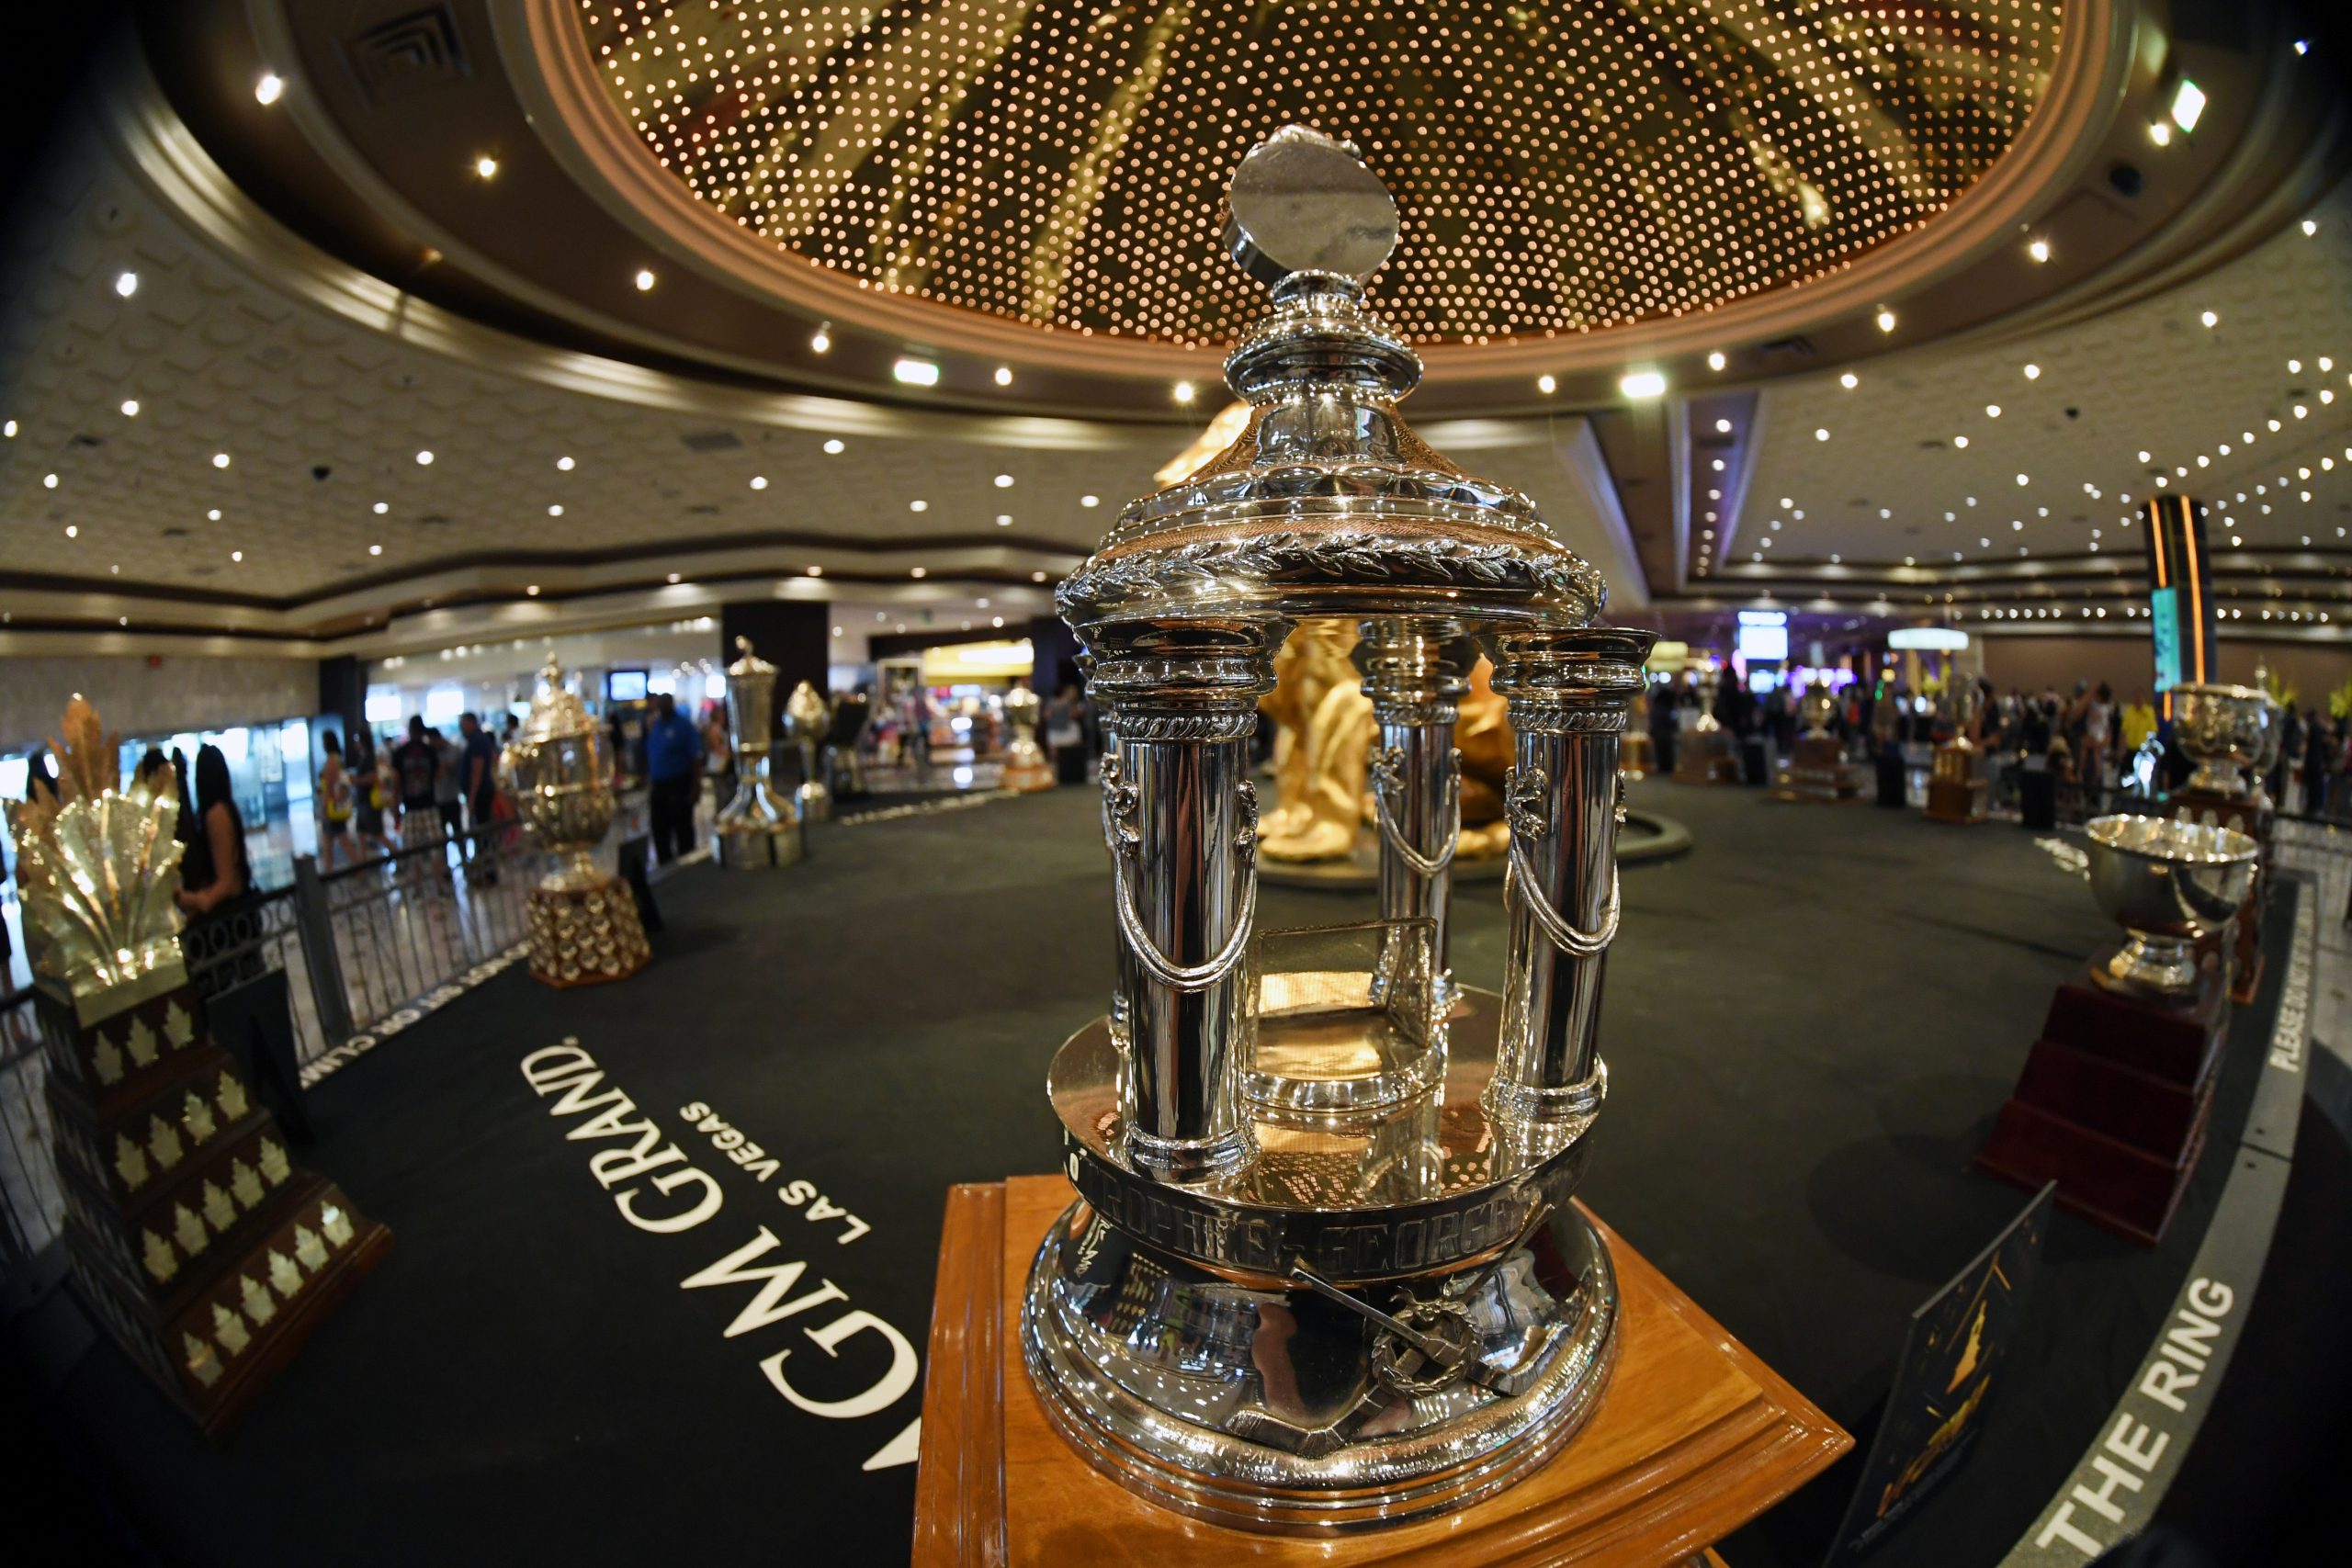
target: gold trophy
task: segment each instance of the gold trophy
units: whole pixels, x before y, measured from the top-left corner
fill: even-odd
[[[334,1182],[292,1162],[274,1116],[256,1106],[228,1054],[212,1040],[179,951],[177,795],[173,773],[126,785],[118,775],[119,737],[103,736],[95,711],[77,698],[66,711],[57,789],[36,783],[30,799],[10,807],[65,1219],[62,1242],[71,1277],[91,1316],[210,1436],[225,1433],[309,1334],[390,1247],[390,1231],[360,1216]]]
[[[616,810],[605,733],[571,690],[552,655],[542,669],[529,716],[500,759],[501,774],[533,842],[554,859],[554,866],[528,896],[532,976],[551,987],[565,987],[625,978],[645,966],[650,954],[631,888],[597,864],[591,852],[605,836]]]
[[[1054,769],[1035,738],[1043,705],[1034,689],[1015,686],[1003,700],[1006,717],[1012,738],[1008,747],[1001,777],[1002,788],[1014,791],[1034,792],[1053,789],[1057,782]]]
[[[786,733],[800,750],[803,764],[802,782],[794,795],[801,822],[832,820],[832,799],[818,762],[819,747],[826,740],[831,723],[831,707],[810,682],[803,681],[796,685],[786,705]]]

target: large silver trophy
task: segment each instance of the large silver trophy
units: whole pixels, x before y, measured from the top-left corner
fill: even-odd
[[[2268,732],[2277,718],[2266,694],[2255,688],[2218,683],[2185,683],[2173,687],[2174,732],[2184,752],[2196,765],[2188,790],[2231,799],[2245,798],[2250,793],[2245,771],[2256,767],[2269,749]]]
[[[830,733],[831,707],[811,682],[805,681],[797,683],[786,705],[786,734],[799,749],[802,761],[802,780],[794,795],[801,821],[831,821],[832,815],[832,799],[819,763],[819,750]]]
[[[604,729],[568,686],[561,667],[551,654],[542,669],[529,714],[499,759],[502,780],[532,841],[549,856],[550,869],[528,895],[531,973],[546,984],[564,987],[624,978],[643,967],[651,956],[631,888],[617,876],[602,869],[592,853],[605,835],[616,807]]]
[[[736,637],[739,658],[725,670],[727,708],[738,782],[733,797],[718,809],[714,826],[717,858],[721,865],[732,869],[764,869],[792,865],[803,858],[805,844],[797,807],[774,790],[772,743],[775,728],[775,667],[757,656],[747,637]]]
[[[2093,977],[2111,988],[2162,1000],[2185,1001],[2195,998],[2199,978],[2194,942],[2225,926],[2243,906],[2256,875],[2258,847],[2252,836],[2225,828],[2132,814],[2100,818],[2087,824],[2089,874],[2094,896],[2103,910],[2125,929],[2128,938],[2112,955],[2094,964]]]
[[[1187,479],[1133,503],[1057,597],[1084,647],[1106,734],[1102,805],[1119,941],[1113,1010],[1062,1046],[1048,1078],[1080,1198],[1050,1229],[1025,1283],[1020,1332],[1027,1367],[1051,1420],[1094,1464],[1129,1487],[1193,1515],[1252,1529],[1317,1534],[1456,1508],[1544,1463],[1591,1412],[1613,1364],[1618,1292],[1607,1249],[1572,1202],[1608,1080],[1596,1039],[1604,962],[1619,921],[1615,852],[1618,741],[1654,635],[1590,626],[1605,597],[1598,573],[1553,537],[1526,496],[1463,473],[1419,441],[1394,407],[1419,378],[1417,355],[1362,309],[1362,286],[1395,245],[1396,206],[1350,147],[1293,127],[1251,152],[1233,180],[1228,248],[1272,292],[1273,309],[1227,359],[1227,379],[1252,413],[1236,443]],[[1295,619],[1316,615],[1359,619],[1381,754],[1382,919],[1367,931],[1257,932],[1257,808],[1248,754],[1275,654]],[[1505,994],[1450,987],[1443,971],[1459,763],[1452,734],[1476,637],[1490,650],[1514,728]]]

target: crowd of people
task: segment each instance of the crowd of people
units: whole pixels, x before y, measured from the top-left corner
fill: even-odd
[[[1963,737],[1984,755],[1996,806],[2021,806],[2048,791],[2064,814],[2095,813],[2111,805],[2110,795],[2133,781],[2133,761],[2158,729],[2158,710],[2146,689],[2120,701],[2110,682],[2078,680],[2067,694],[2050,685],[2037,694],[2013,687],[2004,693],[1981,676],[1966,693],[1939,689],[1916,694],[1899,682],[1851,682],[1833,696],[1828,728],[1851,748],[1874,758],[1911,746],[1945,743]],[[2280,810],[2311,817],[2352,818],[2352,721],[2290,698],[2279,709],[2280,745],[2264,786]],[[1721,680],[1711,694],[1685,674],[1653,687],[1645,719],[1663,770],[1671,772],[1677,739],[1702,710],[1736,737],[1758,737],[1783,756],[1791,750],[1803,726],[1804,692],[1781,685],[1759,698],[1733,679]],[[2192,765],[2174,746],[2158,761],[2158,784],[2170,788],[2185,780]]]
[[[469,863],[476,860],[481,840],[472,832],[514,816],[497,787],[500,742],[473,711],[460,715],[457,739],[412,715],[402,739],[355,731],[348,749],[334,730],[323,735],[317,792],[321,866],[325,872],[449,838],[457,838]],[[481,854],[477,875],[482,881],[495,881],[495,862]],[[516,721],[509,717],[506,735],[511,738]]]

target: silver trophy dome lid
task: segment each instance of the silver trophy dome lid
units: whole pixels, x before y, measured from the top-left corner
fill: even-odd
[[[771,680],[776,675],[776,667],[757,656],[748,637],[739,636],[733,640],[740,655],[736,661],[726,667],[724,672],[729,679],[738,681],[750,677],[763,677]]]
[[[1232,180],[1227,246],[1246,273],[1272,286],[1272,310],[1227,355],[1227,382],[1250,407],[1248,424],[1232,444],[1193,474],[1126,506],[1091,558],[1057,591],[1057,608],[1075,626],[1132,619],[1427,613],[1574,626],[1589,622],[1606,600],[1600,573],[1553,536],[1532,502],[1516,489],[1467,475],[1413,434],[1394,406],[1419,383],[1419,357],[1363,309],[1363,285],[1394,250],[1398,224],[1394,198],[1350,145],[1296,125],[1279,131],[1243,158]]]
[[[550,653],[540,671],[528,715],[518,728],[517,744],[533,749],[551,741],[597,732],[598,728],[578,695],[567,687],[565,674],[557,659]]]

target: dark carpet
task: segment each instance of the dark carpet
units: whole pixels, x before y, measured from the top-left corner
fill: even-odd
[[[714,1553],[829,1565],[905,1560],[913,1467],[866,1468],[919,1414],[920,1387],[871,1414],[810,1413],[874,1385],[891,1361],[883,1332],[816,1337],[863,1310],[923,1345],[945,1186],[1051,1168],[1057,1145],[1041,1079],[1057,1043],[1103,1008],[1114,938],[1092,791],[1072,791],[821,832],[805,866],[768,878],[695,869],[664,884],[656,967],[622,986],[554,994],[512,969],[325,1082],[311,1097],[321,1140],[309,1157],[396,1234],[394,1251],[266,1394],[230,1446],[209,1449],[108,1345],[85,1358],[50,1409],[62,1450],[153,1560],[176,1564],[665,1562]],[[2110,932],[2082,883],[2016,828],[1939,829],[1906,813],[1770,805],[1752,793],[1646,784],[1634,798],[1693,829],[1692,854],[1629,872],[1605,1014],[1612,1088],[1587,1200],[1695,1298],[1839,1420],[1867,1423],[1913,1308],[2011,1217],[2025,1195],[1968,1169],[2060,980]],[[2009,1546],[2092,1436],[2165,1311],[2224,1173],[2209,1159],[2165,1247],[2147,1252],[2059,1216],[2017,1370],[1968,1467],[1883,1550],[1886,1564],[1990,1564]],[[724,1194],[715,1214],[673,1235],[632,1228],[588,1163],[628,1137],[567,1138],[600,1109],[560,1114],[524,1079],[520,1059],[569,1035]],[[1836,1477],[1729,1548],[1737,1567],[1817,1561]],[[1456,973],[1472,985],[1499,983],[1504,924],[1494,889],[1466,896],[1457,928]],[[2234,1143],[2268,998],[2238,1016],[2213,1145]],[[775,1242],[743,1266],[806,1265],[754,1314],[754,1281],[682,1290],[681,1281],[761,1239]],[[1280,926],[1363,918],[1371,899],[1268,888],[1261,919]],[[773,1174],[739,1167],[681,1111],[697,1103],[763,1149]],[[656,1170],[630,1180],[641,1215],[681,1213],[695,1191],[653,1192]]]

